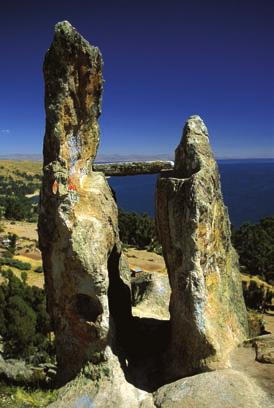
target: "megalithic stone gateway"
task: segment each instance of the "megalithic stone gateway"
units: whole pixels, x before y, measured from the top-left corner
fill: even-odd
[[[43,154],[44,158],[39,220],[39,242],[42,253],[48,309],[53,323],[55,333],[59,383],[64,383],[76,376],[88,361],[95,365],[106,364],[111,356],[110,346],[116,334],[111,323],[113,316],[118,316],[117,320],[125,324],[130,318],[130,291],[126,284],[128,267],[122,255],[118,229],[117,207],[111,191],[103,174],[92,171],[92,166],[97,150],[99,139],[99,127],[97,119],[101,111],[102,77],[102,58],[98,48],[91,46],[67,21],[56,24],[54,38],[50,48],[46,54],[44,65],[46,125]]]
[[[170,303],[171,327],[171,339],[167,360],[169,378],[177,378],[194,373],[206,367],[227,364],[228,355],[232,348],[244,339],[248,331],[246,311],[242,291],[237,254],[232,246],[229,217],[222,196],[218,169],[210,146],[207,129],[200,116],[191,116],[185,125],[182,139],[176,150],[174,171],[160,176],[157,183],[156,205],[157,209],[157,227],[169,276],[172,293]]]

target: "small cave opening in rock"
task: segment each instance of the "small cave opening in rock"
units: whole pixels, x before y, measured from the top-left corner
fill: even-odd
[[[169,320],[163,320],[151,317],[139,317],[132,314],[132,307],[135,302],[132,296],[130,278],[127,286],[120,275],[119,266],[120,254],[115,247],[110,255],[108,260],[109,288],[108,293],[110,313],[115,327],[116,340],[113,346],[113,351],[118,357],[122,368],[128,381],[138,388],[150,392],[152,392],[165,383],[164,356],[169,342],[170,328],[170,324]],[[153,309],[151,311],[153,316]]]
[[[80,317],[85,320],[88,321],[95,323],[99,315],[103,314],[103,309],[101,304],[98,298],[94,295],[95,296],[91,296],[84,294],[77,294],[75,304],[76,302],[76,309]]]

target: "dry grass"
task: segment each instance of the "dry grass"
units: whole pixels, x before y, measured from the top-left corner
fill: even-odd
[[[27,283],[31,286],[37,286],[41,288],[45,287],[44,286],[44,274],[42,273],[35,272],[35,268],[42,266],[42,264],[41,260],[34,260],[26,256],[17,255],[13,258],[19,260],[22,262],[30,263],[31,265],[31,270],[24,271],[27,273]],[[4,270],[11,269],[16,276],[21,279],[21,273],[23,272],[15,267],[5,266],[3,266],[2,269]]]
[[[26,271],[27,275],[27,284],[30,286],[36,286],[40,288],[44,288],[44,274],[35,272],[32,270],[28,270],[30,271]],[[14,275],[20,279],[21,279],[21,273],[24,272],[14,267],[6,266],[2,266],[2,269],[5,270],[10,269],[13,271]],[[3,281],[3,278],[0,278],[0,283],[4,282]]]
[[[148,272],[152,272],[167,273],[165,263],[163,257],[155,253],[146,251],[147,250],[141,250],[133,248],[128,248],[125,252],[127,256],[130,268],[140,268],[144,271]]]
[[[26,173],[30,175],[34,175],[39,174],[40,176],[42,169],[42,163],[40,162],[25,161],[5,160],[0,160],[0,176],[5,176],[3,177],[11,176],[16,180],[25,180],[24,178],[17,174],[15,173],[18,171],[21,173]]]
[[[32,223],[23,221],[16,221],[16,223],[14,223],[14,221],[3,220],[2,223],[5,229],[4,233],[6,234],[8,233],[15,234],[20,238],[26,238],[29,240],[33,240],[38,241],[37,225],[36,223]]]
[[[13,257],[16,259],[22,262],[30,263],[32,267],[33,270],[42,265],[41,259],[39,260],[34,260],[33,258],[26,256],[28,255],[23,256],[21,255],[17,255]]]

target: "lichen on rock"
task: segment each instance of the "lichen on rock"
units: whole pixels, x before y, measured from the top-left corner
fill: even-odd
[[[169,375],[174,378],[189,374],[208,366],[214,361],[225,365],[231,348],[242,341],[247,333],[247,319],[240,280],[238,258],[230,239],[230,224],[227,210],[223,203],[218,168],[210,147],[207,129],[199,116],[192,116],[186,123],[181,141],[176,150],[174,172],[159,177],[157,184],[157,226],[169,275],[171,290],[170,310],[172,331],[170,348],[168,353]]]

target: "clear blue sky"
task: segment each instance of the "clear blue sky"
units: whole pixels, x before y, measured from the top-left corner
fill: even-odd
[[[41,153],[44,130],[44,121],[42,65],[45,52],[52,40],[54,23],[65,19],[70,21],[86,39],[101,49],[103,55],[105,84],[103,100],[103,113],[100,120],[102,130],[100,152],[125,154],[132,153],[148,154],[171,153],[179,142],[183,123],[190,114],[199,114],[208,126],[214,150],[218,157],[274,157],[274,0],[96,0],[36,1],[8,0],[1,4],[0,25],[1,81],[0,114],[0,154],[15,153]]]

